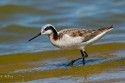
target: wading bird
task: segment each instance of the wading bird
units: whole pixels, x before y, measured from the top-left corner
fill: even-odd
[[[85,50],[85,47],[89,45],[91,45],[97,41],[101,38],[108,32],[113,29],[113,26],[104,27],[96,30],[89,30],[78,28],[64,29],[58,32],[57,31],[53,25],[49,24],[45,25],[42,28],[40,33],[34,37],[29,40],[30,41],[37,37],[41,35],[48,35],[48,36],[50,40],[53,45],[59,48],[71,48],[80,49],[80,50],[82,57],[76,59],[71,61],[68,65],[73,65],[74,62],[78,60],[82,59],[83,64],[85,64],[85,58],[89,56],[88,55]]]

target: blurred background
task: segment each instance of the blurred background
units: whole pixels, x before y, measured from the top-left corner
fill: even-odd
[[[46,36],[42,36],[36,39],[31,42],[28,42],[28,40],[40,32],[42,26],[49,23],[53,25],[58,29],[69,28],[76,28],[78,27],[88,29],[97,29],[105,26],[109,26],[113,25],[114,26],[114,30],[109,33],[100,41],[97,43],[103,43],[120,42],[124,42],[125,40],[125,36],[124,38],[125,32],[125,27],[124,29],[125,23],[125,10],[124,12],[125,6],[125,1],[123,0],[107,0],[103,1],[97,0],[90,1],[90,0],[43,0],[0,0],[0,55],[14,53],[35,52],[55,49],[57,48],[53,47]]]
[[[125,43],[124,45],[125,39],[125,0],[0,0],[0,82],[5,83],[5,82],[10,83],[39,83],[79,83],[117,83],[125,83]],[[92,29],[96,29],[104,27],[113,25],[114,29],[111,31],[98,42],[94,45],[87,48],[87,51],[90,56],[86,60],[86,65],[82,67],[82,61],[77,61],[73,67],[66,67],[70,60],[80,57],[80,52],[77,50],[57,50],[50,42],[48,36],[41,36],[37,38],[30,42],[27,41],[40,32],[41,29],[44,24],[51,24],[57,28],[57,30],[68,28],[77,28]]]

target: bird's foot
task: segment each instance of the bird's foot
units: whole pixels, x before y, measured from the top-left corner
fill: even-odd
[[[76,60],[72,60],[67,66],[73,66],[73,64],[75,61]]]
[[[76,59],[71,61],[67,66],[73,66],[73,64],[74,62],[79,60],[83,58],[81,57],[82,58],[78,58]],[[84,63],[85,63],[85,62],[84,61]]]
[[[85,61],[83,61],[83,65],[85,65]]]

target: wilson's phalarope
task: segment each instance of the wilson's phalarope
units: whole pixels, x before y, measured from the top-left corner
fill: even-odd
[[[30,41],[37,37],[41,35],[48,35],[52,44],[57,47],[60,48],[75,48],[80,49],[80,51],[82,55],[82,57],[71,61],[68,65],[73,65],[74,62],[80,59],[84,60],[83,61],[83,64],[85,64],[85,59],[88,55],[85,50],[84,48],[89,45],[93,44],[94,43],[102,37],[108,32],[113,29],[113,26],[104,27],[96,30],[89,30],[78,28],[65,29],[58,32],[57,31],[53,25],[49,24],[45,25],[42,28],[40,33],[34,37],[29,40]]]

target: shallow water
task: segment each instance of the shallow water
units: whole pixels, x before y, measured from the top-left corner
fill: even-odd
[[[75,63],[74,66],[67,66],[70,60],[74,59],[80,56],[80,54],[79,50],[60,50],[41,52],[31,53],[9,54],[5,56],[0,56],[0,81],[3,82],[25,83],[36,83],[40,82],[44,83],[51,83],[49,82],[59,83],[57,82],[63,83],[67,82],[67,83],[71,82],[72,83],[89,83],[94,82],[105,83],[113,81],[116,82],[125,82],[124,78],[125,78],[124,74],[125,58],[125,44],[123,43],[112,43],[108,44],[103,44],[91,46],[87,48],[87,52],[88,52],[90,56],[86,59],[86,65],[84,66],[82,65],[82,61],[80,60]],[[102,49],[99,48],[104,48]]]
[[[16,82],[37,83],[41,81],[44,82],[54,82],[58,81],[64,83],[64,82],[71,83],[81,83],[102,82],[106,83],[109,82],[124,82],[124,69],[125,63],[124,65],[125,44],[124,46],[125,38],[125,27],[124,29],[125,23],[125,1],[123,0],[107,0],[103,1],[95,0],[91,1],[85,0],[50,0],[21,0],[1,0],[0,3],[0,33],[0,61],[1,59],[0,66],[0,82]],[[66,66],[69,61],[80,56],[79,50],[59,50],[53,46],[51,44],[47,36],[42,36],[37,38],[31,42],[27,41],[38,33],[39,33],[42,26],[49,23],[52,24],[59,30],[65,28],[72,28],[70,27],[76,28],[78,27],[88,29],[97,29],[105,26],[109,26],[113,25],[114,29],[105,36],[98,42],[96,46],[91,46],[87,48],[87,51],[90,56],[86,60],[86,67],[82,66],[82,62],[78,60],[75,64],[75,67],[68,67]],[[109,44],[103,44],[107,42]],[[50,51],[54,49],[56,51]]]

